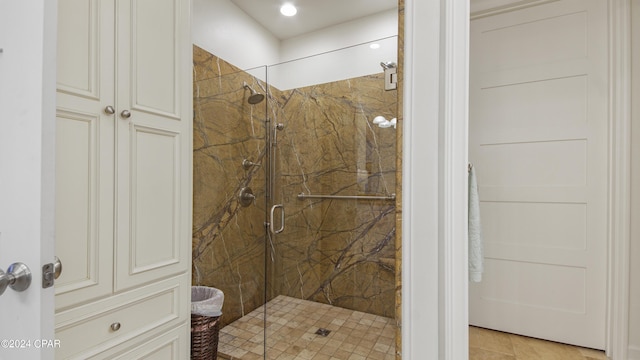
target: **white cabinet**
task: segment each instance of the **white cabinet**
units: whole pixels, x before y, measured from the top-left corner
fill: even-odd
[[[56,254],[63,262],[63,274],[56,281],[56,310],[65,309],[84,302],[111,294],[113,281],[114,214],[115,168],[115,116],[103,113],[106,106],[115,106],[114,55],[114,21],[103,21],[102,18],[114,17],[114,1],[60,0],[58,13],[57,98],[56,149]]]
[[[187,328],[188,323],[191,256],[191,190],[192,126],[190,4],[189,0],[58,0],[58,103],[56,137],[56,253],[63,263],[63,273],[56,283],[56,334],[69,340],[57,354],[58,358],[87,358],[123,346],[137,354],[147,353],[138,347],[149,340],[144,337]],[[181,351],[179,358],[187,357],[183,339],[186,333],[178,336]],[[120,329],[114,330],[110,325],[120,323]]]

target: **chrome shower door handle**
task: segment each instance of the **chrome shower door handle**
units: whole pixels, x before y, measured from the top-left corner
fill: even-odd
[[[284,206],[281,204],[276,204],[271,207],[270,214],[270,219],[269,224],[271,233],[274,234],[278,234],[282,232],[284,230],[285,226],[285,215]],[[274,227],[274,216],[275,210],[278,208],[282,209],[281,210],[281,224],[279,229],[275,230]]]

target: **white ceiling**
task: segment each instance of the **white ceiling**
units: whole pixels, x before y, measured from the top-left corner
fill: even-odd
[[[363,17],[387,10],[397,8],[397,0],[230,0],[236,5],[270,32],[276,37],[282,40]],[[286,17],[280,14],[280,6],[286,2],[290,2],[298,8],[298,14],[292,17]]]

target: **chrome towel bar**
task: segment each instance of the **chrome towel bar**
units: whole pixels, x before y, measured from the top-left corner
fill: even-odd
[[[350,199],[373,200],[396,200],[396,194],[392,194],[385,196],[376,196],[358,195],[352,196],[354,195],[313,195],[301,193],[296,196],[300,199],[307,199],[311,198],[320,199]]]

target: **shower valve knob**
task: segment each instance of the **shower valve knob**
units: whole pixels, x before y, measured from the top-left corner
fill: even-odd
[[[248,207],[249,206],[254,202],[256,198],[251,188],[249,187],[245,187],[243,188],[242,188],[238,196],[239,203],[244,207]]]

